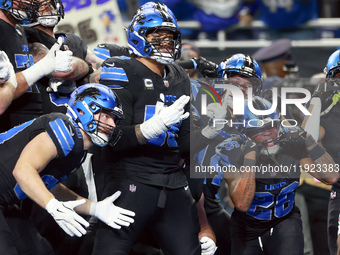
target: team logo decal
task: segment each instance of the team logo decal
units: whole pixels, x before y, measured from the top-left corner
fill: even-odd
[[[132,192],[136,192],[136,186],[134,184],[130,184],[129,186],[129,190]]]

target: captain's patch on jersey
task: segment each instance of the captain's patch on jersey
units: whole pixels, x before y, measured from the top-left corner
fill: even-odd
[[[145,89],[149,90],[153,90],[154,88],[153,83],[151,79],[144,79],[144,81]]]

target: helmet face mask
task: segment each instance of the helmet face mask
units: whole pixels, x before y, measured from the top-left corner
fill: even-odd
[[[173,63],[173,62],[175,58],[174,53],[179,50],[175,47],[181,45],[176,44],[176,42],[178,35],[176,30],[169,28],[165,27],[165,28],[160,27],[158,28],[157,28],[146,36],[150,46],[151,46],[152,50],[152,53],[150,57],[152,59],[154,59],[162,64],[168,64]],[[148,40],[150,38],[152,40]]]
[[[340,50],[336,50],[336,51],[332,53],[330,57],[328,59],[327,64],[324,71],[326,74],[326,80],[328,80],[338,78],[340,77],[339,75],[340,71]],[[339,77],[336,77],[337,76]]]
[[[262,148],[261,153],[265,155],[271,154],[275,154],[280,150],[279,140],[281,128],[281,118],[280,114],[276,111],[268,115],[256,115],[250,111],[247,101],[245,105],[244,115],[242,115],[241,119],[238,119],[237,129],[243,134],[249,138],[252,139]],[[267,110],[272,107],[271,103],[266,99],[255,96],[252,102],[254,108],[258,110]]]
[[[275,154],[279,151],[280,147],[279,143],[280,131],[280,122],[275,121],[275,122],[270,118],[269,118],[266,123],[266,119],[262,120],[265,124],[262,126],[258,128],[253,128],[255,129],[250,128],[246,130],[246,136],[250,138],[260,145],[261,149],[261,154],[267,155],[270,154]]]
[[[135,55],[138,57],[144,57],[153,59],[162,64],[170,64],[180,57],[181,43],[181,34],[175,18],[172,13],[167,11],[167,8],[161,8],[151,5],[151,7],[145,6],[138,11],[132,20],[127,30],[127,34],[129,49],[130,53]],[[165,33],[172,34],[172,40],[170,35],[166,40],[159,39],[157,35],[159,33]],[[150,38],[148,41],[147,37]]]
[[[253,95],[260,95],[262,89],[261,70],[257,62],[251,56],[243,54],[235,54],[221,62],[218,68],[218,73],[221,78],[228,79],[236,75],[241,76],[247,79],[251,82],[253,89]]]
[[[12,17],[19,21],[26,21],[30,20],[32,15],[33,15],[34,9],[34,0],[1,0],[0,7],[0,9],[6,10],[10,13]]]
[[[97,145],[102,147],[108,144],[113,145],[118,141],[121,135],[121,131],[115,127],[101,121],[101,117],[105,114],[110,116],[115,122],[116,127],[119,121],[124,118],[121,105],[117,96],[117,95],[106,86],[97,84],[88,84],[77,88],[72,94],[68,106],[68,114],[91,138],[92,142]]]
[[[61,0],[44,0],[42,1],[36,1],[34,7],[34,11],[31,17],[31,19],[22,23],[23,25],[31,27],[33,26],[40,25],[46,27],[54,27],[58,24],[60,20],[64,18],[64,8],[62,3]]]

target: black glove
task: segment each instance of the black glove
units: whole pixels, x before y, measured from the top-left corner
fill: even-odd
[[[321,101],[322,105],[321,109],[321,113],[322,113],[331,105],[333,105],[333,95],[338,93],[340,91],[340,87],[333,81],[329,81],[327,82],[323,82],[318,84],[317,88],[315,90],[312,95],[312,97],[319,97]]]
[[[288,146],[297,148],[302,146],[305,147],[305,143],[307,132],[303,129],[300,127],[293,127],[295,128],[290,128],[283,133],[280,137],[280,143],[282,147],[286,147]]]
[[[218,65],[211,61],[209,61],[203,57],[198,57],[200,58],[194,58],[195,62],[196,60],[197,68],[201,73],[204,77],[213,78],[218,78],[219,76],[217,70],[218,72]]]
[[[254,151],[256,154],[256,159],[259,156],[261,149],[259,145],[254,141],[249,139],[245,143],[241,145],[241,149],[243,158],[244,158],[244,156],[250,152]]]

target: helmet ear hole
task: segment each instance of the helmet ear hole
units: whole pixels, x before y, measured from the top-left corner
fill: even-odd
[[[84,115],[86,113],[80,109],[77,109],[77,110],[79,114],[80,115]]]

